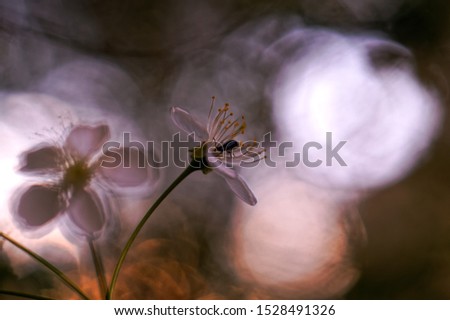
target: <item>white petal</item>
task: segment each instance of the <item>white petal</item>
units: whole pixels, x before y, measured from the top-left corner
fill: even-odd
[[[24,152],[20,157],[20,171],[25,172],[37,173],[41,172],[57,170],[60,156],[60,149],[54,146],[49,145],[45,144],[41,144],[29,150]]]
[[[195,133],[196,137],[201,140],[205,140],[208,139],[208,133],[205,127],[200,124],[192,117],[190,113],[181,108],[177,107],[171,107],[171,116],[173,121],[177,126],[179,128],[189,134],[191,133]]]
[[[67,213],[70,220],[82,233],[91,236],[100,231],[101,231],[105,223],[105,215],[100,200],[93,190],[76,190],[70,200],[68,210],[67,208]]]
[[[145,155],[142,151],[135,148],[119,148],[106,151],[104,155],[99,161],[105,160],[104,164],[98,168],[98,172],[109,182],[115,186],[120,187],[129,187],[138,186],[144,184],[147,180],[152,178],[151,173],[146,163],[146,159]],[[120,163],[111,163],[111,159],[118,159],[119,155],[121,160]],[[108,167],[108,163],[116,166],[113,167]]]
[[[57,189],[48,186],[40,185],[32,185],[18,198],[18,202],[14,210],[14,215],[21,225],[27,228],[31,228],[40,227],[48,223],[52,220],[62,211],[63,207],[59,197],[59,193]]]
[[[256,205],[257,201],[256,197],[254,195],[246,183],[238,173],[234,170],[225,166],[226,165],[222,165],[217,167],[212,171],[223,177],[226,181],[231,190],[242,200],[248,204],[252,206]]]
[[[78,125],[72,129],[68,136],[66,140],[65,145],[70,151],[75,153],[81,157],[84,158],[92,156],[95,153],[100,150],[101,146],[109,139],[110,135],[110,131],[108,126],[106,125],[91,126],[85,125]]]

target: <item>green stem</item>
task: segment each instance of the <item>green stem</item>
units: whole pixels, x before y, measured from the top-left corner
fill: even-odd
[[[103,265],[102,260],[99,254],[95,248],[95,246],[92,240],[93,239],[88,239],[89,248],[91,253],[92,259],[94,263],[100,291],[100,296],[103,297],[108,294],[108,287],[106,279]]]
[[[109,293],[105,296],[107,300],[112,299],[113,294],[119,273],[124,261],[131,246],[142,228],[155,210],[177,185],[193,172],[200,169],[190,165],[181,173],[181,175],[173,181],[171,185],[167,188],[150,208],[138,224],[129,238],[125,246],[122,251],[114,270],[111,280]]]
[[[18,297],[31,299],[38,300],[54,300],[51,298],[42,296],[31,294],[13,291],[5,290],[0,290],[0,295],[6,295]]]
[[[89,297],[71,280],[61,271],[56,267],[45,259],[39,255],[22,245],[0,231],[0,236],[15,246],[29,255],[51,271],[64,283],[70,288],[80,295],[84,299],[89,299]]]

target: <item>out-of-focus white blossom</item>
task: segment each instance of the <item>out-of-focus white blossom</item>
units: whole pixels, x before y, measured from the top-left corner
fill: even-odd
[[[104,124],[94,126],[84,125],[73,126],[62,144],[54,143],[41,143],[21,154],[21,164],[19,171],[41,177],[41,182],[25,186],[13,203],[13,216],[20,226],[28,230],[43,229],[47,231],[62,217],[71,231],[78,235],[90,237],[98,237],[104,228],[109,217],[108,212],[108,203],[98,191],[102,189],[120,192],[122,188],[142,185],[151,178],[149,168],[142,166],[136,161],[132,161],[128,167],[103,168],[100,165],[105,156],[101,152],[102,145],[110,138],[110,128]],[[137,155],[126,148],[121,148],[122,154]]]

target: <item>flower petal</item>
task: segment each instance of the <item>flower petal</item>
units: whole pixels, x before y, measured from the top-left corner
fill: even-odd
[[[108,126],[106,125],[91,126],[85,125],[78,125],[72,129],[67,138],[65,143],[65,147],[66,147],[72,152],[83,158],[90,157],[95,153],[100,150],[101,146],[109,139],[110,135],[110,131]]]
[[[83,233],[87,235],[92,236],[96,233],[102,230],[102,229],[105,224],[105,216],[101,202],[96,193],[92,190],[76,190],[69,201],[69,206],[67,210],[67,214],[71,222]]]
[[[20,171],[25,172],[37,173],[41,172],[57,170],[58,169],[61,152],[61,150],[57,147],[45,144],[40,144],[35,147],[21,154],[20,159]]]
[[[254,195],[246,183],[238,173],[234,170],[224,165],[214,167],[213,171],[223,177],[232,191],[242,200],[248,204],[252,206],[256,205],[257,201],[256,197]]]
[[[25,227],[30,228],[40,227],[46,224],[56,217],[63,209],[63,206],[59,196],[59,191],[55,188],[42,185],[32,185],[19,197],[17,206],[14,211],[15,218]]]
[[[149,178],[150,173],[146,165],[146,158],[144,152],[135,148],[119,148],[106,150],[100,160],[100,166],[98,170],[107,181],[118,187],[129,187],[138,186],[144,183]],[[121,160],[116,163],[112,163],[109,159],[119,159],[119,155]],[[102,166],[102,159],[104,161]]]
[[[180,129],[184,131],[189,134],[193,132],[200,140],[207,140],[209,135],[205,127],[200,124],[192,117],[190,113],[181,108],[177,107],[171,107],[171,117],[173,121],[177,126]]]

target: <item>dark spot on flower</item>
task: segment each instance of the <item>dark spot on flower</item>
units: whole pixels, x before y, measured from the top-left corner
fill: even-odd
[[[79,190],[85,187],[89,183],[92,176],[92,172],[85,162],[81,161],[77,161],[68,167],[65,171],[62,183],[63,189],[66,189],[70,187],[74,188],[75,190]]]

